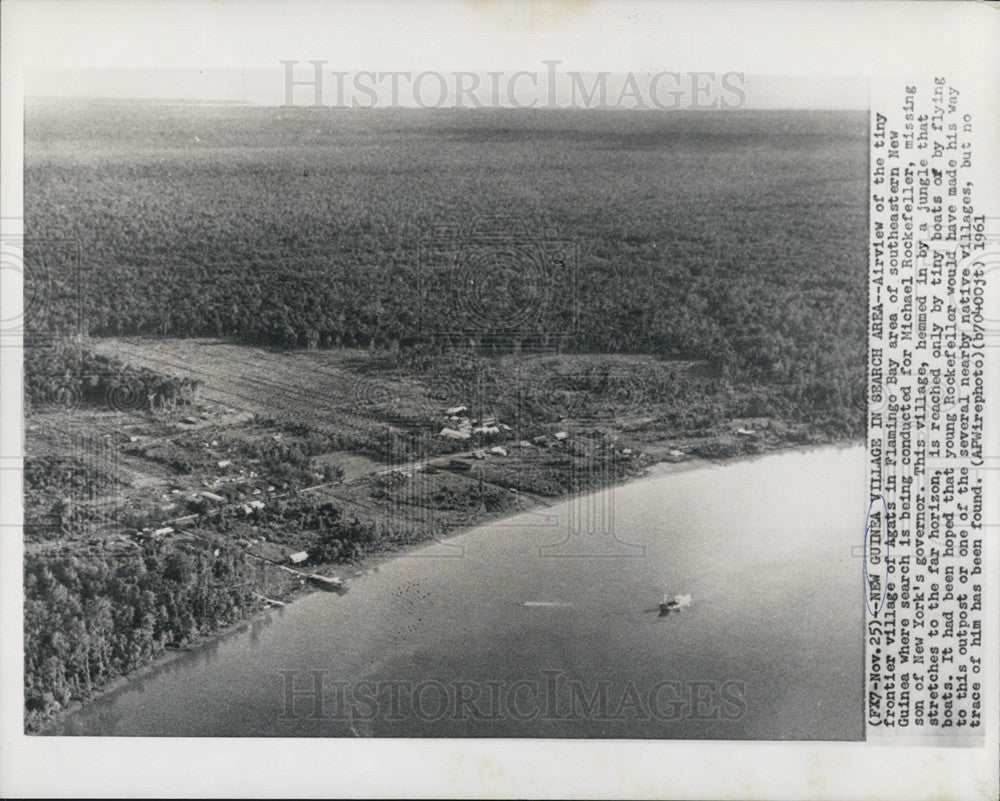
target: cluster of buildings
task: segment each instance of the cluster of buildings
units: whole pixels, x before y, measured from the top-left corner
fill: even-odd
[[[510,426],[498,422],[495,416],[485,416],[481,418],[470,418],[468,408],[462,404],[445,410],[445,414],[448,418],[449,424],[443,428],[438,435],[452,439],[469,440],[473,434],[492,435],[513,431]]]

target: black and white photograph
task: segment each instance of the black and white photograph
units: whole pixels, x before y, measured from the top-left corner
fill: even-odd
[[[150,767],[148,794],[283,794],[710,797],[921,798],[910,779],[838,771],[876,743],[926,769],[930,750],[944,754],[921,793],[967,799],[996,788],[996,598],[995,432],[985,415],[996,379],[996,270],[1000,262],[995,155],[979,144],[998,129],[995,98],[979,97],[958,45],[929,21],[948,18],[980,65],[999,28],[991,4],[411,2],[179,3],[5,3],[3,272],[4,734],[44,774],[45,754],[89,749],[89,791],[140,795],[134,771],[177,749],[172,768]],[[954,61],[909,80],[890,71],[894,20],[904,48],[920,35]],[[59,772],[26,779],[19,769],[7,792],[82,793]],[[422,766],[390,791],[384,771],[413,763]],[[728,774],[718,755],[744,748],[747,764]],[[851,53],[875,52],[882,36],[887,59],[860,66]],[[549,761],[545,780],[503,775]],[[814,748],[811,767],[773,768]],[[754,7],[788,16],[751,27]]]

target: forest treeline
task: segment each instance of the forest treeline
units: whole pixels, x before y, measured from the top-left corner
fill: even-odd
[[[23,367],[25,408],[28,413],[35,406],[54,405],[68,409],[84,406],[97,406],[119,411],[133,411],[172,408],[189,404],[195,399],[198,382],[191,379],[173,377],[141,367],[132,367],[119,360],[94,353],[83,344],[68,338],[47,339],[41,344],[29,337],[25,342]]]
[[[865,349],[867,124],[864,113],[756,112],[693,115],[387,111],[379,114],[307,114],[308,110],[176,108],[124,103],[34,107],[27,112],[25,158],[26,280],[33,303],[27,327],[42,334],[213,336],[283,348],[358,346],[369,348],[528,347],[704,359],[735,377],[780,385],[805,410],[854,409],[864,386]]]
[[[185,550],[173,544],[149,544],[137,550],[52,556],[27,552],[24,567],[25,595],[25,729],[34,730],[55,712],[103,687],[110,681],[149,663],[171,646],[183,646],[260,608],[260,601],[252,594],[259,582],[259,565],[220,541],[218,552]]]

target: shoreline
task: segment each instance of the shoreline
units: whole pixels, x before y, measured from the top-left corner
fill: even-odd
[[[136,681],[164,668],[187,654],[195,653],[207,646],[240,632],[264,615],[276,611],[270,604],[263,609],[204,635],[198,642],[182,649],[171,649],[126,675],[118,677],[85,698],[72,703],[57,713],[39,729],[25,732],[25,736],[74,736],[51,731],[72,716],[104,698],[125,690]],[[781,445],[755,453],[714,459],[692,456],[682,460],[654,462],[637,475],[613,486],[626,486],[698,470],[750,462],[783,453],[806,452],[827,448],[843,449],[863,445],[863,440],[842,438],[819,443]],[[327,570],[333,567],[350,568],[350,574],[343,577],[344,591],[349,591],[351,582],[357,573],[366,573],[391,560],[430,546],[435,542],[448,542],[473,530],[564,503],[575,496],[568,494],[552,499],[551,503],[535,505],[517,512],[457,527],[439,540],[433,538],[405,544],[393,549],[370,554],[353,563],[326,563],[316,566],[317,570]],[[275,599],[287,605],[308,596],[325,590],[307,584]],[[582,494],[589,494],[599,490],[589,489]]]

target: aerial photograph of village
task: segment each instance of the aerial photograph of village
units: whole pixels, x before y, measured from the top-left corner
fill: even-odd
[[[227,103],[33,97],[25,105],[24,568],[25,731],[33,734],[267,736],[495,736],[753,739],[857,739],[861,737],[861,614],[853,559],[865,415],[867,113],[862,110],[605,111],[508,109],[323,109]]]

